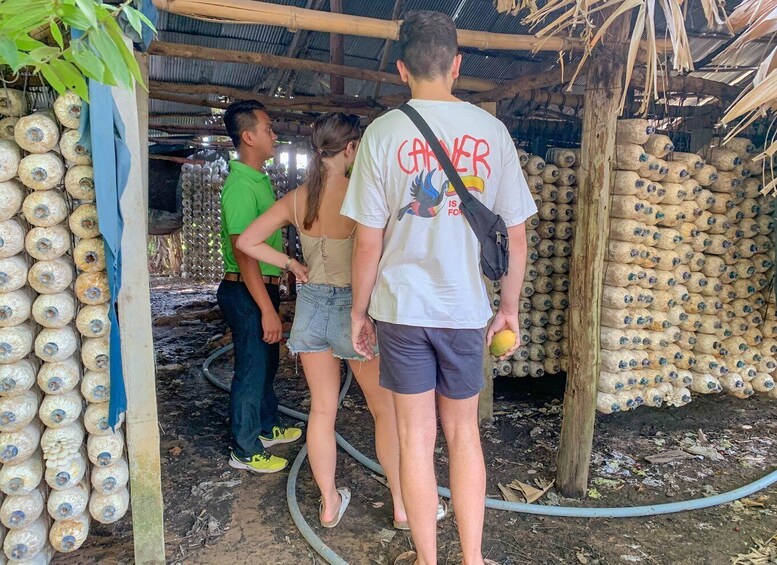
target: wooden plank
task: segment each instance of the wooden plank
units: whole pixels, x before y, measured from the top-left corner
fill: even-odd
[[[207,47],[155,41],[150,44],[149,53],[162,56],[201,59],[210,61],[239,63],[320,73],[368,81],[376,81],[403,86],[404,84],[398,74],[377,71],[304,59],[279,56],[265,53],[219,49]],[[481,91],[494,89],[499,83],[473,77],[460,77],[456,82],[456,88],[463,90]],[[328,14],[327,17],[334,17],[334,14]],[[323,20],[328,18],[319,18]]]
[[[122,288],[118,297],[119,322],[122,330],[122,362],[128,405],[126,416],[127,450],[129,456],[133,536],[135,553],[134,562],[141,565],[156,565],[165,563],[163,508],[161,484],[160,445],[155,384],[155,358],[152,333],[146,235],[147,231],[147,192],[143,176],[143,141],[141,125],[146,118],[139,116],[137,89],[130,90],[113,87],[113,95],[125,127],[126,141],[131,157],[131,166],[127,184],[120,203],[124,224],[121,246],[122,254]],[[132,49],[132,43],[127,41],[128,48]]]
[[[615,145],[616,122],[622,91],[629,21],[621,16],[612,25],[606,51],[594,52],[587,76],[580,170],[578,178],[576,222],[571,265],[569,300],[569,335],[570,355],[559,449],[556,484],[565,496],[583,496],[586,492],[594,429],[598,380],[601,361],[600,355],[601,303],[605,253],[609,228],[609,195]]]
[[[154,5],[159,9],[186,16],[217,19],[228,22],[252,23],[284,27],[290,30],[304,30],[397,40],[401,22],[342,14],[328,14],[324,17],[321,12],[292,6],[274,4],[252,0],[153,0]],[[554,51],[583,50],[584,46],[582,41],[558,37],[538,38],[532,35],[505,34],[471,30],[458,30],[458,42],[460,46],[497,50]]]
[[[566,73],[562,75],[561,69],[559,68],[550,71],[521,76],[499,86],[489,91],[481,92],[472,95],[467,98],[470,102],[475,103],[489,101],[497,102],[504,99],[513,98],[522,94],[527,93],[535,89],[542,89],[561,84],[570,79],[573,75],[573,70],[568,67]]]
[[[484,385],[479,394],[478,403],[478,419],[481,424],[493,421],[493,388],[494,366],[488,346],[486,346],[484,352],[483,373]],[[492,304],[496,296],[496,292],[493,282],[483,276],[484,283],[485,282],[490,305]],[[486,102],[478,105],[495,117],[497,112],[497,106],[496,102]]]

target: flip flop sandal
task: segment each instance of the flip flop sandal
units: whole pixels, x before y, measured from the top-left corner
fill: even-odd
[[[405,552],[401,554],[394,560],[393,565],[414,565],[417,561],[417,555],[415,551],[410,550]]]
[[[448,505],[446,501],[441,498],[437,508],[437,514],[436,519],[438,522],[443,519],[448,515]],[[407,520],[401,522],[393,521],[393,527],[398,530],[405,531],[409,531],[409,525]]]
[[[351,491],[346,487],[337,488],[337,492],[340,494],[341,500],[340,506],[336,515],[331,521],[324,521],[322,517],[324,509],[324,505],[323,500],[320,501],[319,516],[321,526],[325,528],[333,528],[338,525],[351,500]]]

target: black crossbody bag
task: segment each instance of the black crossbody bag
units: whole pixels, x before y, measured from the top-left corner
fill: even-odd
[[[427,123],[413,107],[408,104],[403,104],[398,109],[408,116],[422,134],[431,148],[448,179],[453,185],[460,200],[460,208],[481,245],[481,267],[485,276],[492,281],[497,281],[507,274],[509,265],[509,241],[506,225],[502,218],[490,210],[481,202],[470,194],[464,185],[459,175],[445,151]]]

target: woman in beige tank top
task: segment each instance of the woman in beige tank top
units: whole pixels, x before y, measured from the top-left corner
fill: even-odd
[[[300,355],[305,375],[311,394],[311,409],[307,432],[307,442],[313,475],[321,492],[320,521],[325,528],[337,525],[350,499],[350,491],[345,487],[337,488],[335,481],[336,453],[335,430],[341,359],[347,360],[364,394],[376,428],[376,451],[389,483],[392,495],[394,525],[402,530],[408,526],[399,484],[399,445],[392,397],[389,391],[380,387],[378,381],[378,359],[364,360],[352,349],[350,333],[351,290],[350,270],[354,221],[339,214],[348,184],[347,172],[354,161],[361,133],[358,117],[337,113],[324,115],[315,124],[311,142],[315,152],[308,167],[306,183],[288,194],[250,225],[237,241],[237,247],[253,258],[292,271],[303,284],[297,298],[294,323],[288,345],[291,351]],[[300,234],[306,266],[265,244],[265,239],[276,230],[292,223]],[[439,514],[446,514],[442,506]]]

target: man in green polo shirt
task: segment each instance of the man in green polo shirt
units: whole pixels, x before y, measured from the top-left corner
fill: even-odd
[[[278,284],[281,269],[253,260],[235,247],[236,238],[259,216],[275,203],[275,194],[269,179],[261,170],[265,162],[275,155],[276,137],[272,130],[272,123],[262,104],[254,101],[239,101],[229,106],[224,116],[225,127],[238,153],[238,159],[230,161],[230,173],[223,187],[221,201],[221,241],[225,275],[217,292],[219,306],[232,332],[235,360],[234,374],[230,396],[230,414],[231,442],[230,467],[261,473],[278,472],[287,466],[288,460],[270,454],[265,449],[276,444],[292,442],[302,437],[300,428],[284,428],[279,424],[278,403],[273,384],[279,364],[279,344],[283,331],[278,311],[280,300]],[[282,251],[282,232],[276,231],[266,242]]]

